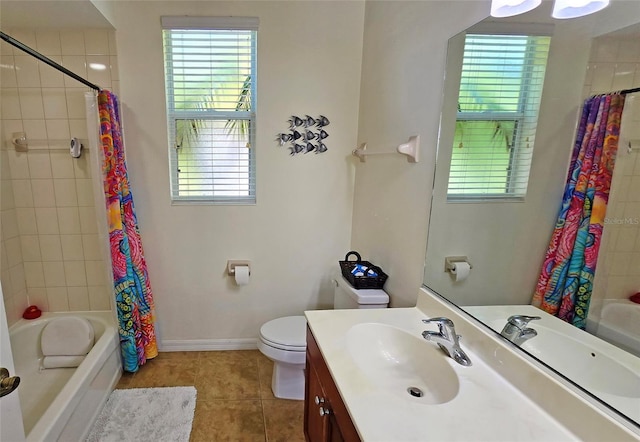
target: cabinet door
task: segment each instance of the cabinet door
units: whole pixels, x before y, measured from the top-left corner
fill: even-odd
[[[345,442],[345,440],[341,432],[340,433],[340,428],[336,419],[332,413],[328,418],[329,423],[328,427],[329,437],[329,442]]]
[[[307,345],[305,405],[305,434],[308,442],[340,442],[344,441],[351,442],[360,442],[360,439],[340,395],[311,331],[307,329]],[[316,405],[316,396],[320,402]]]
[[[305,434],[308,442],[325,442],[329,440],[329,434],[328,427],[329,421],[326,415],[320,415],[320,407],[324,407],[325,394],[321,383],[317,373],[310,360],[307,357],[307,365],[305,373],[306,377],[305,412]],[[316,405],[316,398],[318,403]]]

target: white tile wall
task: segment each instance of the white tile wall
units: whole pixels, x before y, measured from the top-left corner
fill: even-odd
[[[107,285],[105,264],[100,248],[92,187],[89,150],[79,159],[72,159],[66,150],[71,137],[78,137],[87,147],[84,92],[88,89],[80,83],[3,42],[0,46],[0,167],[2,237],[0,243],[2,259],[0,274],[9,324],[15,322],[29,304],[36,304],[46,311],[85,310],[103,310],[111,307],[110,289]],[[103,30],[72,30],[54,31],[44,30],[2,30],[86,79],[111,90],[118,80],[114,32]],[[10,142],[13,133],[26,131],[31,149],[27,152],[16,152]]]
[[[614,173],[594,286],[593,298],[596,306],[601,299],[621,299],[640,291],[640,152],[628,153],[626,147],[629,140],[635,140],[635,146],[640,146],[640,93],[627,95],[622,121],[619,148]],[[640,87],[640,39],[599,38],[594,41],[585,89],[585,96],[631,88]],[[594,317],[599,314],[597,307],[594,311]]]

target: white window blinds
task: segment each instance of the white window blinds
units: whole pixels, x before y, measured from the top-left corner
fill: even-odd
[[[256,37],[258,22],[257,18],[237,17],[162,17],[163,33],[171,179],[172,201],[204,201],[217,203],[248,204],[255,203],[255,139]]]
[[[466,200],[500,198],[523,198],[526,193],[533,151],[534,141],[550,40],[547,36],[467,34],[465,41],[464,56],[458,102],[458,109],[448,187],[448,200]]]

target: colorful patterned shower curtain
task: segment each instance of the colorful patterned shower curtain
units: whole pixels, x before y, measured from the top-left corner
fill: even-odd
[[[154,323],[154,304],[135,213],[125,162],[118,101],[116,95],[108,91],[101,91],[98,95],[101,146],[104,155],[103,164],[104,189],[109,227],[109,235],[116,305],[119,322],[119,331],[124,370],[128,372],[136,372],[145,361],[158,355]]]
[[[561,208],[532,300],[532,304],[580,328],[585,329],[596,265],[617,149],[622,111],[624,106],[625,96],[620,94],[609,94],[591,97],[585,101],[572,155]]]

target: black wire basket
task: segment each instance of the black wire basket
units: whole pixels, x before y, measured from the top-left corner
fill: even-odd
[[[382,289],[388,277],[388,275],[383,272],[381,268],[367,261],[363,261],[360,254],[355,251],[351,251],[346,254],[344,261],[339,261],[339,263],[343,277],[356,289]],[[357,276],[352,273],[352,271],[357,264],[363,265],[376,272],[378,276],[369,276],[365,274],[364,276]],[[356,257],[356,261],[350,261],[349,258],[352,254]]]

